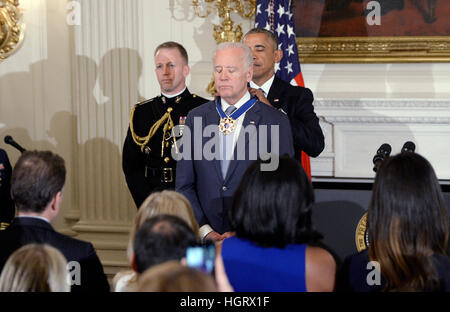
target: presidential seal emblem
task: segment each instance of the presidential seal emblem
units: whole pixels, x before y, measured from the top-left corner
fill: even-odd
[[[235,121],[233,118],[229,117],[225,117],[220,120],[219,129],[219,131],[226,135],[233,132],[235,129]]]
[[[360,220],[356,228],[355,235],[355,241],[358,252],[360,252],[368,248],[369,244],[369,240],[367,228],[367,213],[365,213]]]

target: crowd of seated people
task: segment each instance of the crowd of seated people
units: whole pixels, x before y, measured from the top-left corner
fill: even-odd
[[[117,274],[110,289],[101,264],[91,243],[81,241],[56,232],[49,223],[58,215],[65,178],[64,159],[50,152],[26,151],[18,160],[12,173],[11,190],[19,214],[5,230],[0,231],[0,270],[0,291],[134,291],[152,292],[281,291],[314,292],[349,291],[355,292],[408,291],[450,291],[449,216],[436,175],[430,163],[420,155],[413,153],[402,153],[386,159],[377,171],[368,213],[369,249],[347,258],[341,268],[337,267],[335,258],[326,248],[318,247],[323,236],[315,229],[311,218],[314,207],[314,193],[311,182],[298,162],[288,157],[281,157],[275,171],[260,171],[262,160],[256,160],[246,171],[234,196],[229,218],[233,235],[215,245],[215,267],[212,275],[189,266],[185,253],[189,246],[201,244],[199,229],[189,202],[184,196],[173,191],[156,192],[150,195],[139,208],[130,235],[127,253],[131,269]],[[81,269],[81,283],[73,285],[68,282],[67,262],[79,262]],[[369,262],[380,271],[376,272],[368,269]],[[374,277],[370,282],[368,276]]]
[[[182,195],[174,191],[164,190],[164,191],[152,193],[140,206],[136,216],[134,224],[130,232],[130,236],[128,246],[127,255],[131,265],[131,263],[136,233],[139,227],[148,219],[157,215],[166,214],[177,216],[184,220],[192,230],[197,238],[199,235],[199,228],[188,200]],[[133,270],[126,270],[117,273],[113,279],[113,288],[115,292],[132,291],[137,284],[137,273]]]

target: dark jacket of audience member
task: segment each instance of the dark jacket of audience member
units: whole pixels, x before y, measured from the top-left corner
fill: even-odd
[[[134,242],[134,253],[131,258],[133,269],[140,274],[152,266],[171,260],[181,260],[186,254],[187,247],[196,242],[197,238],[194,232],[186,222],[180,218],[172,215],[162,214],[146,220],[139,228],[136,234]]]
[[[11,197],[10,186],[10,182],[12,170],[6,151],[0,148],[0,229],[6,228],[14,217],[15,211],[14,203]]]
[[[77,281],[77,275],[73,270],[74,284],[70,290],[75,291],[109,291],[109,286],[100,261],[91,243],[82,241],[56,232],[50,224],[58,214],[62,200],[62,191],[65,181],[66,171],[64,161],[61,157],[49,151],[26,151],[19,158],[13,170],[11,185],[12,195],[18,209],[18,215],[7,229],[0,232],[0,269],[2,269],[9,256],[20,247],[32,243],[46,243],[58,249],[65,257],[69,263],[76,260],[80,265],[80,285],[76,285]]]
[[[347,291],[450,291],[450,260],[446,251],[449,240],[449,218],[439,183],[431,164],[419,154],[405,152],[384,161],[377,173],[368,213],[368,224],[369,246],[368,250],[347,258],[339,275],[338,290]],[[369,261],[377,261],[381,278],[377,278],[374,264],[368,265]]]
[[[332,256],[324,249],[309,245],[320,239],[321,235],[314,230],[311,219],[311,210],[314,200],[314,195],[310,181],[298,162],[288,157],[280,157],[278,168],[274,171],[261,171],[262,161],[256,161],[247,169],[234,197],[230,217],[231,225],[237,236],[223,240],[222,249],[222,255],[226,273],[235,291],[332,291],[334,287],[334,280],[336,265]]]

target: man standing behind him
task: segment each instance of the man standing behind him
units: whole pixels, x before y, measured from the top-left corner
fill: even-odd
[[[283,51],[278,49],[278,40],[274,33],[265,29],[255,28],[246,33],[244,37],[243,42],[251,48],[254,62],[253,69],[254,72],[252,81],[250,83],[250,92],[258,97],[263,102],[285,112],[290,120],[294,143],[295,155],[295,159],[300,160],[302,151],[312,157],[316,157],[324,150],[324,138],[322,130],[319,124],[319,120],[314,111],[313,102],[313,95],[310,89],[297,86],[293,86],[286,82],[275,76],[275,63],[279,63],[283,56]]]

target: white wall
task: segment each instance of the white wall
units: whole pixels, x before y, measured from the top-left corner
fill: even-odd
[[[0,146],[6,150],[13,165],[19,156],[19,152],[12,147],[3,143],[3,139],[6,134],[12,135],[14,139],[26,149],[50,149],[62,155],[68,164],[68,181],[64,190],[63,203],[65,207],[69,207],[73,199],[73,185],[70,179],[72,175],[72,141],[71,104],[70,100],[71,90],[70,82],[71,74],[69,53],[71,44],[65,19],[65,2],[56,0],[20,0],[27,29],[22,47],[14,54],[0,64]],[[63,225],[62,214],[55,223]]]
[[[356,99],[361,98],[397,98],[450,99],[450,63],[414,63],[406,64],[403,63],[399,64],[303,64],[302,69],[306,85],[313,90],[316,98],[352,98]]]

